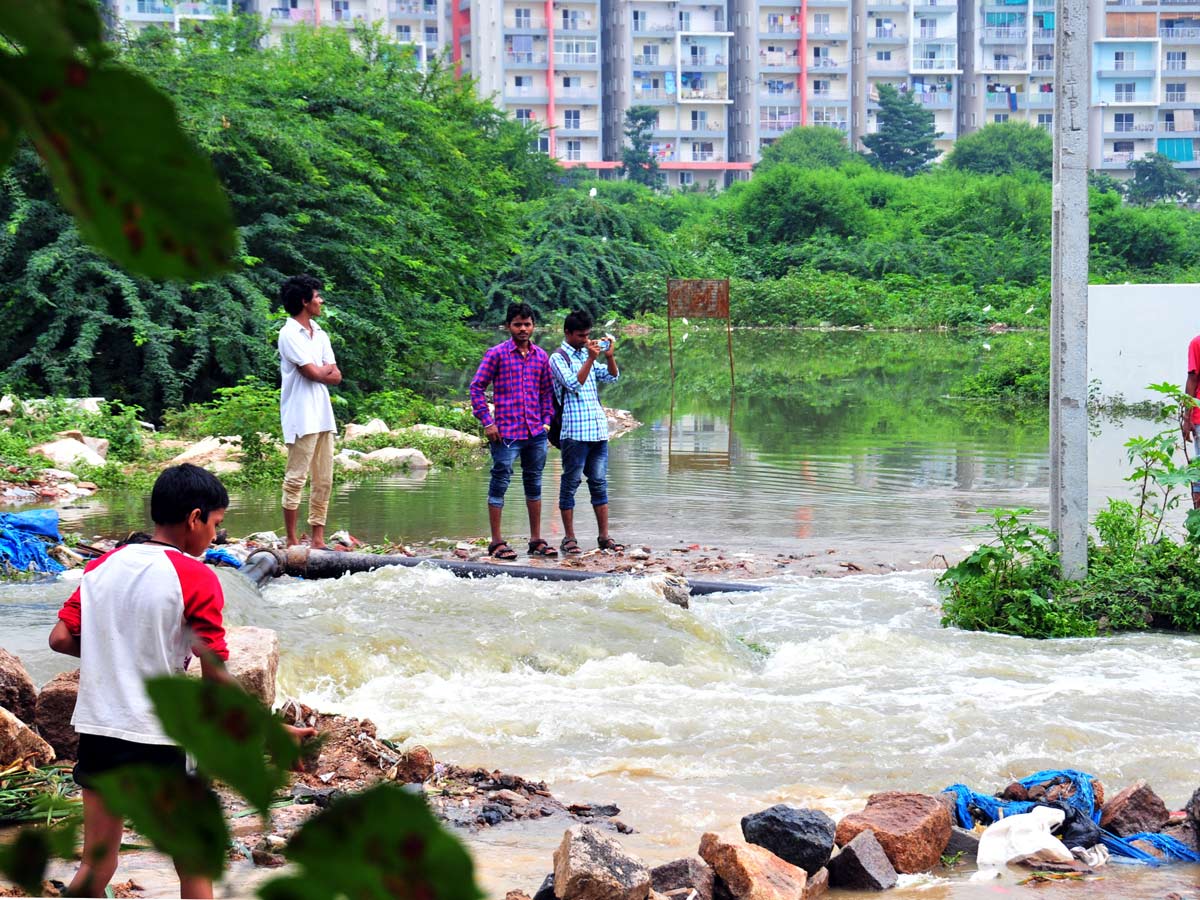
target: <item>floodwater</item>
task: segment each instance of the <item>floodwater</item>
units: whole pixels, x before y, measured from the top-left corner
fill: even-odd
[[[712,330],[692,333],[676,349],[674,394],[665,334],[629,342],[619,350],[623,380],[605,392],[605,403],[630,410],[645,426],[613,443],[610,454],[610,495],[613,533],[623,540],[663,547],[683,542],[769,552],[864,551],[906,563],[934,564],[934,556],[975,540],[971,529],[983,520],[979,507],[1029,507],[1044,523],[1049,499],[1048,425],[1045,407],[955,399],[962,378],[974,372],[984,358],[1016,342],[1046,342],[1040,333],[961,337],[942,334],[735,332],[736,386],[732,401],[725,334]],[[329,523],[369,542],[486,536],[486,470],[436,470],[335,487]],[[1090,448],[1092,510],[1111,496],[1128,497],[1123,443],[1131,434],[1152,433],[1154,425],[1136,420],[1099,423]],[[107,492],[61,512],[64,527],[90,534],[122,534],[148,519],[144,495]],[[232,534],[281,529],[277,489],[237,493],[226,521]],[[551,538],[562,533],[551,508],[557,495],[558,453],[551,453],[545,474],[546,524]],[[527,532],[517,478],[509,492],[508,529],[515,542]],[[469,371],[449,375],[452,396],[464,397]],[[591,543],[591,522],[585,510],[581,518],[583,544]]]
[[[704,830],[737,835],[739,817],[782,801],[844,815],[880,789],[935,791],[958,781],[988,792],[1042,768],[1074,768],[1095,773],[1112,791],[1145,777],[1171,808],[1180,808],[1196,787],[1200,729],[1194,710],[1200,637],[1160,634],[1046,642],[942,629],[934,573],[922,571],[834,580],[785,578],[761,594],[699,597],[689,611],[670,606],[632,578],[580,584],[457,580],[443,571],[395,569],[318,582],[278,581],[263,593],[231,596],[229,619],[275,628],[283,646],[279,687],[309,704],[372,718],[383,734],[428,746],[440,760],[494,767],[542,780],[565,802],[615,802],[637,833],[620,839],[652,865],[695,851]],[[976,343],[925,336],[940,352],[919,360],[914,336],[812,335],[737,335],[764,343],[738,374],[739,394],[730,429],[727,371],[719,354],[675,360],[681,379],[672,427],[664,344],[648,344],[624,357],[629,381],[609,402],[629,408],[648,425],[613,447],[614,518],[624,535],[658,544],[683,538],[731,547],[884,546],[905,558],[971,540],[978,505],[1046,507],[1046,425],[1043,413],[944,399],[982,351]],[[423,486],[392,480],[343,492],[334,514],[366,537],[482,534],[482,472],[431,473]],[[1158,899],[1170,891],[1197,897],[1198,867],[1140,868],[1113,865],[1090,885],[969,884],[966,871],[906,880],[894,897],[1091,896]],[[540,885],[565,823],[554,818],[464,834],[491,897]],[[48,624],[70,584],[0,585],[0,644],[20,654],[40,681],[65,666],[43,647]],[[1119,445],[1129,424],[1100,430],[1093,448],[1093,498],[1122,490]],[[243,498],[228,518],[235,532],[274,525],[274,497]],[[817,338],[848,354],[835,358]],[[684,347],[705,347],[703,334]]]

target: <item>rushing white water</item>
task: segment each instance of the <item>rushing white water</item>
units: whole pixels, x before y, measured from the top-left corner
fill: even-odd
[[[324,582],[276,583],[257,609],[237,612],[278,629],[285,649],[281,687],[315,705],[371,717],[385,733],[425,744],[442,760],[492,766],[543,780],[565,801],[615,801],[638,834],[625,841],[653,864],[694,851],[703,830],[736,832],[739,816],[777,802],[816,806],[837,815],[859,807],[868,793],[886,789],[934,791],[956,781],[992,791],[1039,768],[1070,767],[1091,771],[1114,790],[1143,777],[1176,809],[1195,789],[1200,730],[1190,703],[1200,668],[1196,637],[1147,634],[1088,640],[1038,642],[940,628],[938,591],[930,573],[779,583],[766,593],[698,598],[691,610],[676,609],[633,578],[562,586],[503,578],[467,583],[444,572],[396,568]],[[489,887],[536,887],[563,827],[562,823],[502,827],[470,839]],[[1121,896],[1139,896],[1142,884],[1162,893],[1162,877],[1113,872]],[[953,880],[914,886],[968,897],[983,889]]]

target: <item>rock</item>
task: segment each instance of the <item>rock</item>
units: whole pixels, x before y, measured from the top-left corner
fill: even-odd
[[[1027,802],[1029,799],[1028,791],[1026,787],[1018,782],[1013,782],[1006,787],[1000,794],[1000,799],[1010,801]]]
[[[43,456],[51,460],[56,466],[65,467],[80,464],[85,464],[99,467],[104,465],[104,458],[81,441],[71,438],[63,438],[58,440],[42,444],[30,449],[29,453]]]
[[[81,441],[104,459],[107,459],[107,455],[109,451],[110,443],[109,439],[91,437],[84,434]]]
[[[7,415],[11,414],[19,401],[11,395],[5,394],[0,399],[0,414]]]
[[[345,426],[344,435],[344,441],[353,441],[366,436],[377,434],[389,433],[389,428],[383,420],[377,418],[373,418],[364,425],[354,423],[350,423]]]
[[[964,858],[974,858],[977,854],[979,843],[979,835],[972,831],[956,826],[952,826],[950,839],[942,854],[949,855],[962,854]]]
[[[858,890],[886,890],[895,886],[898,880],[897,873],[873,832],[868,829],[859,833],[834,856],[827,867],[830,887]]]
[[[246,542],[264,545],[280,545],[284,541],[273,531],[257,532],[248,536],[244,539]]]
[[[396,767],[394,779],[407,784],[422,784],[434,775],[436,762],[432,754],[426,747],[418,745],[402,755]]]
[[[40,469],[37,475],[43,479],[52,479],[56,481],[61,481],[74,482],[78,480],[78,476],[71,472],[64,470],[52,468]]]
[[[589,825],[575,825],[566,831],[559,846],[554,852],[554,891],[558,900],[646,900],[650,887],[650,872],[640,860],[626,852],[618,842]]]
[[[207,467],[216,462],[228,460],[240,453],[241,440],[240,436],[224,436],[220,437],[210,436],[198,442],[192,444],[178,454],[170,461],[172,465],[187,463]]]
[[[1176,825],[1168,826],[1161,832],[1179,841],[1195,853],[1200,853],[1200,838],[1197,827],[1189,821]]]
[[[0,707],[6,709],[25,724],[32,725],[35,721],[37,693],[36,686],[18,657],[0,647]]]
[[[38,733],[54,750],[58,758],[72,760],[76,758],[78,746],[78,736],[71,723],[79,686],[79,670],[72,670],[58,675],[43,687],[37,698],[35,722]]]
[[[418,424],[397,430],[393,433],[399,435],[414,434],[437,438],[447,439],[473,446],[479,446],[482,442],[482,438],[476,435],[453,429],[424,424]]]
[[[825,895],[829,889],[829,870],[823,867],[810,875],[805,888],[803,896],[803,900],[813,900],[818,897]]]
[[[805,871],[779,858],[763,847],[737,841],[722,841],[718,835],[710,832],[702,836],[699,851],[700,855],[713,869],[715,874],[728,888],[735,900],[795,900],[803,895],[807,880]]]
[[[1188,819],[1196,826],[1200,829],[1200,788],[1197,788],[1193,793],[1185,806],[1185,811]]]
[[[531,900],[531,898],[524,892],[520,890],[509,890],[505,896],[505,900]]]
[[[782,859],[804,870],[811,875],[826,865],[833,851],[836,825],[825,813],[818,810],[795,808],[780,804],[742,818],[740,827],[747,842],[764,847]]]
[[[376,450],[366,454],[361,458],[365,461],[400,466],[409,466],[416,469],[426,469],[431,467],[432,463],[421,451],[411,448],[402,448],[388,447]]]
[[[357,470],[362,468],[362,464],[358,462],[354,455],[351,455],[351,451],[344,450],[333,456],[333,461],[336,466],[346,470]],[[360,456],[363,454],[359,453],[356,455]]]
[[[0,771],[15,765],[44,766],[56,758],[54,749],[28,726],[6,709],[0,708]]]
[[[226,459],[227,460],[216,460],[209,463],[205,464],[205,468],[218,476],[238,472],[242,470],[242,464],[238,461]]]
[[[648,577],[647,580],[653,590],[668,602],[685,609],[690,608],[690,585],[685,577],[668,573],[660,573]]]
[[[628,551],[627,555],[630,559],[639,560],[647,560],[651,557],[651,551],[644,547],[637,547]]]
[[[903,873],[925,872],[937,865],[950,837],[951,818],[944,805],[935,797],[923,794],[900,792],[883,792],[869,796],[865,810],[845,816],[837,826],[836,838],[838,845],[845,846],[858,834],[865,830],[872,830],[896,871]]]
[[[694,900],[712,900],[713,892],[714,872],[707,864],[694,857],[686,857],[658,866],[651,870],[651,883],[654,890],[671,897],[675,891],[682,890],[684,898],[692,889],[696,892]]]
[[[556,900],[554,889],[554,875],[551,873],[544,878],[542,884],[534,895],[532,900]]]
[[[257,697],[268,709],[274,705],[276,689],[276,677],[279,661],[279,647],[277,633],[270,629],[248,626],[228,626],[226,630],[226,640],[230,656],[225,666],[247,693]],[[199,677],[202,669],[196,662],[187,669],[190,676]]]
[[[1100,826],[1122,837],[1140,832],[1156,832],[1169,820],[1169,813],[1163,801],[1154,793],[1145,780],[1139,780],[1132,785],[1123,789],[1105,803],[1100,822]]]

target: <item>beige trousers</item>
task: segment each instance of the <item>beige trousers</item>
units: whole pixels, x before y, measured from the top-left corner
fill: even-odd
[[[312,479],[309,501],[308,525],[325,525],[332,485],[334,436],[332,431],[306,434],[296,439],[294,443],[287,445],[288,453],[286,472],[283,483],[282,506],[288,510],[298,509],[304,484],[310,473]]]

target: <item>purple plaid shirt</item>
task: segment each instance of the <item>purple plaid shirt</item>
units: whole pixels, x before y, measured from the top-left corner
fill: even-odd
[[[530,351],[524,358],[517,352],[512,339],[488,349],[471,383],[469,391],[473,413],[485,427],[495,423],[498,427],[500,439],[519,440],[541,435],[553,416],[552,391],[548,355],[539,347],[530,343]],[[489,384],[493,385],[494,419],[488,408],[485,392]]]

